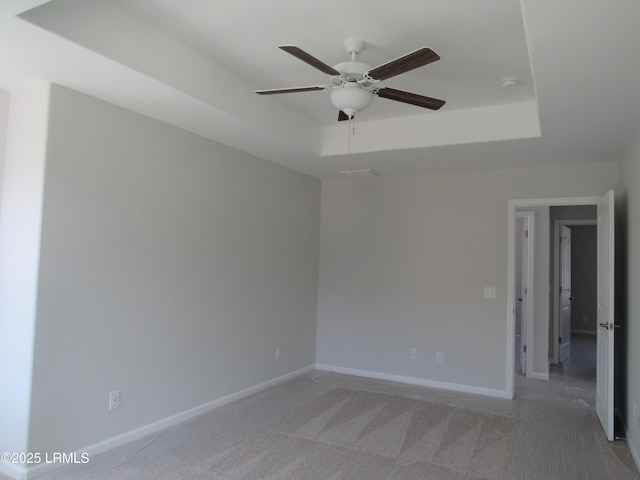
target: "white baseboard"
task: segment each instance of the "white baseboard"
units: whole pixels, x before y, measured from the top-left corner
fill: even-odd
[[[217,399],[207,403],[135,429],[117,436],[77,450],[77,454],[87,453],[91,457],[124,444],[141,438],[230,403],[279,385],[315,369],[315,364],[306,367]],[[29,468],[15,468],[13,472],[2,472],[19,480],[29,480],[60,467],[60,464],[40,464]],[[4,464],[0,464],[1,469]]]
[[[622,418],[622,422],[625,433],[626,439],[627,437],[626,443],[636,467],[640,473],[640,454],[636,449],[636,445],[634,441],[629,434],[630,431],[627,426],[626,419]]]
[[[507,399],[513,398],[506,390],[501,390],[444,382],[412,377],[402,376],[371,371],[361,370],[321,364],[316,364],[316,369],[324,371],[336,372],[337,373],[362,377],[420,386],[428,387],[465,393],[476,394]]]
[[[6,463],[0,462],[0,473],[8,476],[11,478],[19,480],[26,480],[25,473],[25,469],[12,464],[8,464]]]
[[[628,447],[635,464],[639,472],[640,472],[640,456],[635,448],[634,444],[628,441],[627,440],[627,445]]]

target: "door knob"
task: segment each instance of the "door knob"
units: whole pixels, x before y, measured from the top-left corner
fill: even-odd
[[[612,330],[615,328],[620,328],[620,325],[617,325],[613,323],[608,323],[604,322],[606,323],[600,323],[599,326],[608,330]]]

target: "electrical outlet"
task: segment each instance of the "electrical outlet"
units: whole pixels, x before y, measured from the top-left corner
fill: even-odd
[[[119,408],[120,404],[120,392],[118,390],[110,392],[109,397],[109,410],[113,410]]]
[[[281,351],[280,347],[278,347],[276,348],[276,352],[275,357],[277,361],[280,357]]]
[[[444,363],[443,354],[442,352],[437,352],[436,357],[436,361],[438,364],[442,364]]]
[[[416,360],[417,356],[417,353],[415,348],[410,348],[409,351],[409,355],[410,359],[415,360]]]
[[[496,298],[496,288],[494,287],[484,287],[484,298],[492,298],[490,299]]]

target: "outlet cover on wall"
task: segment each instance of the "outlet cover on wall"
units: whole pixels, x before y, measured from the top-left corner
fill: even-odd
[[[496,288],[494,287],[484,287],[484,298],[495,298],[496,296]]]
[[[415,348],[410,348],[409,351],[409,355],[410,359],[415,360],[417,357],[417,353]]]
[[[113,410],[119,408],[120,404],[120,392],[118,390],[110,392],[109,397],[109,410]]]

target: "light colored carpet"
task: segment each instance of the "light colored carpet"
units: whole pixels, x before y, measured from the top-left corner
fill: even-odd
[[[592,480],[640,480],[625,441],[607,442],[595,414],[594,361],[582,362],[577,354],[574,361],[552,368],[550,381],[530,380],[517,375],[515,400],[505,400],[316,371],[282,385],[222,407],[165,430],[91,458],[87,465],[70,465],[41,476],[38,480],[289,480],[378,480]]]
[[[194,478],[247,479],[352,479],[385,479],[406,478],[408,470],[415,469],[414,463],[431,464],[434,478],[505,479],[512,454],[516,423],[513,419],[467,411],[463,409],[385,394],[343,389],[336,389],[287,416],[270,427],[194,466],[193,472],[200,472]]]
[[[343,480],[352,479],[385,480],[415,478],[428,479],[475,480],[486,479],[495,480],[506,479],[512,460],[518,420],[391,394],[343,388],[336,388],[278,419],[268,426],[231,442],[212,442],[204,448],[201,444],[196,447],[202,457],[177,470],[171,468],[167,459],[174,459],[184,466],[184,457],[189,455],[190,445],[173,443],[176,439],[157,437],[147,443],[147,451],[153,443],[154,457],[165,466],[161,469],[126,460],[107,471],[94,470],[91,479],[155,478],[159,479],[272,480],[298,479],[311,480]],[[88,474],[69,468],[46,476],[47,479],[86,479]],[[187,428],[198,429],[196,421]]]
[[[557,382],[528,381],[520,387],[521,393],[515,400],[501,400],[318,372],[224,407],[159,433],[94,457],[87,465],[69,466],[42,476],[41,480],[241,480],[317,480],[494,480],[639,479],[624,442],[607,442],[598,425],[590,402],[591,392],[575,385],[559,387]]]

